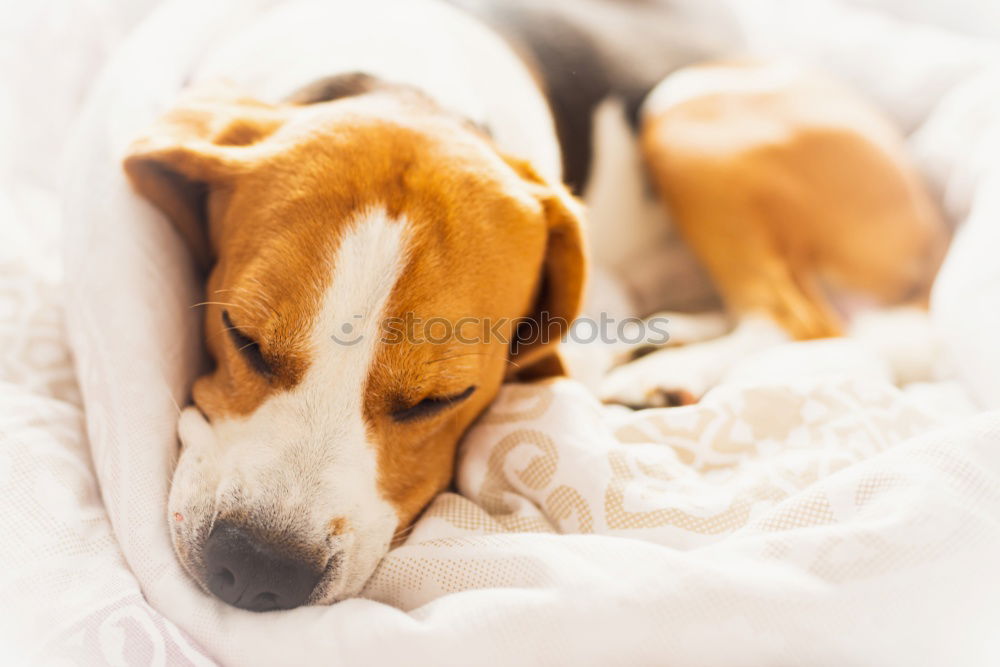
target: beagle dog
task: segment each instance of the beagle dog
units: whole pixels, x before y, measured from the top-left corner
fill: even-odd
[[[744,330],[753,323],[755,340],[834,335],[840,325],[818,282],[822,278],[894,300],[920,292],[940,252],[941,225],[891,129],[853,95],[806,73],[753,64],[694,67],[663,77],[719,48],[693,27],[698,20],[665,3],[393,0],[354,2],[289,2],[239,26],[205,58],[185,96],[130,147],[123,166],[136,191],[169,218],[206,274],[205,343],[214,367],[196,381],[178,426],[182,447],[168,502],[173,542],[181,563],[197,583],[228,604],[257,611],[333,602],[359,593],[394,539],[451,480],[457,442],[507,379],[538,379],[566,372],[555,346],[583,307],[588,254],[597,265],[613,245],[619,268],[640,251],[655,271],[672,257],[698,257],[707,269],[688,291],[687,303],[723,301]],[[617,114],[637,127],[650,176],[683,236],[649,243],[641,235],[588,252],[578,195],[602,189],[587,179],[601,172],[600,106],[609,97],[621,101]],[[720,370],[689,369],[630,393],[628,364],[610,375],[606,398],[641,406],[655,388],[695,398]],[[591,222],[606,239],[637,225],[596,211]],[[635,363],[658,364],[680,349],[659,350]],[[623,270],[625,290],[641,291],[641,280]],[[647,297],[645,313],[674,305]],[[677,292],[660,283],[647,294]],[[650,247],[659,248],[661,261],[648,261]]]

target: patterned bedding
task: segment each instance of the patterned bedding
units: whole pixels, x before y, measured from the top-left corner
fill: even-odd
[[[164,507],[175,451],[174,421],[199,363],[196,285],[177,239],[155,212],[129,192],[117,164],[123,147],[172,97],[207,44],[271,1],[168,2],[135,28],[153,2],[119,3],[51,1],[7,13],[0,109],[0,143],[16,148],[0,156],[0,501],[7,528],[0,542],[0,637],[16,659],[46,664],[262,664],[994,665],[1000,663],[1000,579],[993,575],[1000,555],[1000,411],[1000,309],[1000,48],[996,43],[833,2],[721,1],[711,10],[736,15],[750,52],[793,55],[828,67],[874,95],[910,131],[913,151],[961,232],[937,286],[931,317],[941,336],[940,381],[896,388],[861,344],[850,340],[792,344],[769,353],[767,364],[749,362],[696,406],[637,412],[602,406],[574,381],[508,386],[463,442],[455,488],[436,499],[402,545],[390,552],[359,600],[261,615],[230,608],[202,593],[182,572],[170,548]],[[841,359],[835,366],[801,364],[803,358]]]

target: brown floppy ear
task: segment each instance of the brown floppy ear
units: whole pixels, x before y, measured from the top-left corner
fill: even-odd
[[[124,170],[136,190],[166,215],[185,241],[200,268],[208,269],[213,260],[207,216],[207,197],[212,188],[227,184],[247,170],[260,155],[260,142],[275,131],[282,123],[277,109],[254,101],[189,95],[130,146],[124,161]]]
[[[506,161],[529,183],[542,204],[548,231],[544,258],[536,290],[536,297],[531,311],[518,322],[510,348],[508,379],[533,380],[565,374],[565,368],[557,352],[558,343],[581,310],[587,270],[585,240],[583,226],[583,205],[561,184],[548,183],[525,161],[505,157]]]

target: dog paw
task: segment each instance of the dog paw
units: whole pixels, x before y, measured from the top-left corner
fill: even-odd
[[[634,410],[654,408],[679,407],[696,403],[699,399],[686,389],[669,389],[661,387],[655,387],[645,391],[641,398],[637,394],[619,395],[610,394],[603,398],[604,403],[622,405]]]
[[[788,339],[788,334],[770,319],[746,318],[730,333],[714,340],[677,347],[661,349],[612,370],[602,381],[599,396],[606,402],[635,407],[659,407],[688,404],[696,401],[721,380],[737,362]]]
[[[700,397],[713,384],[703,365],[699,364],[698,354],[690,354],[696,348],[676,348],[656,351],[615,369],[604,378],[599,391],[602,402],[624,405],[634,409],[668,407],[677,407],[696,403]]]

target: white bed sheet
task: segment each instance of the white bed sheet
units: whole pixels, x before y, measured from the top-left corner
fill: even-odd
[[[164,506],[173,457],[176,408],[197,366],[197,286],[185,269],[180,245],[163,220],[128,191],[117,164],[123,145],[170,102],[186,71],[218,29],[233,29],[267,1],[170,2],[126,41],[81,115],[79,103],[99,65],[152,3],[51,2],[26,9],[5,8],[4,87],[0,89],[0,141],[20,149],[3,153],[0,207],[0,502],[8,527],[0,546],[1,629],[27,660],[76,664],[373,664],[990,665],[1000,663],[1000,580],[991,575],[1000,554],[1000,414],[981,410],[1000,406],[1000,362],[994,344],[1000,325],[999,225],[1000,99],[998,47],[989,42],[828,2],[734,2],[751,51],[793,55],[828,67],[876,96],[911,131],[914,150],[953,218],[965,224],[936,290],[933,315],[945,342],[941,363],[956,380],[896,390],[876,373],[818,374],[798,367],[801,345],[774,352],[769,378],[749,368],[694,407],[634,415],[600,407],[572,382],[509,387],[464,443],[457,490],[436,500],[407,542],[388,557],[359,601],[260,616],[227,607],[202,594],[181,572],[169,545]],[[58,206],[58,157],[75,121],[81,129],[71,149],[63,209]],[[814,343],[810,353],[860,358],[865,352],[848,341]],[[64,243],[66,279],[54,248]]]

